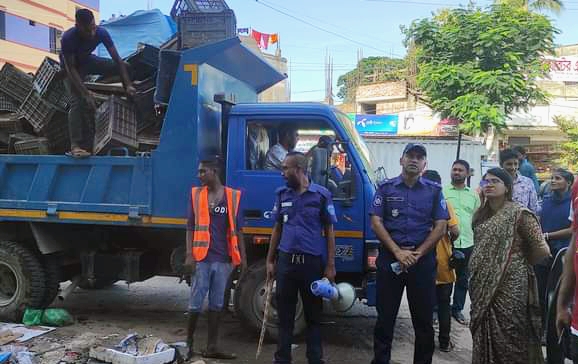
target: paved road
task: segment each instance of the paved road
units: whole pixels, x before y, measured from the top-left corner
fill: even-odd
[[[119,341],[126,334],[134,332],[145,335],[155,335],[169,342],[183,341],[186,335],[185,331],[186,319],[183,313],[186,309],[188,297],[188,287],[184,284],[178,285],[176,278],[156,277],[146,282],[129,285],[118,283],[109,289],[94,291],[77,289],[65,302],[53,304],[54,306],[66,308],[79,322],[75,325],[59,329],[36,340],[36,345],[53,346],[63,342],[69,349],[81,351],[94,344],[112,344]],[[376,314],[374,309],[358,304],[349,312],[342,315],[327,313],[323,327],[326,357],[329,363],[370,363],[372,356],[372,332]],[[238,363],[271,363],[275,344],[267,341],[259,360],[254,360],[258,337],[243,331],[239,323],[232,315],[228,315],[224,321],[223,334],[223,344],[239,355]],[[394,363],[411,363],[413,354],[413,332],[408,308],[404,298],[396,327],[394,347],[392,355]],[[451,363],[468,363],[471,359],[471,339],[468,329],[452,321],[452,337],[457,349],[451,353],[443,353],[436,351],[434,362],[442,364]],[[294,349],[294,363],[306,363],[305,354],[305,346],[303,340],[298,340]],[[197,346],[201,349],[206,341],[206,320],[202,317],[198,330]],[[63,351],[56,351],[43,356],[41,363],[56,363],[63,355]]]

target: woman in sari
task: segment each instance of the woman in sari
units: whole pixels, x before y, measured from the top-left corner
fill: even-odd
[[[476,213],[473,218],[474,238],[474,247],[469,265],[470,273],[471,320],[470,324],[473,340],[473,364],[536,364],[544,362],[540,344],[541,332],[541,323],[536,280],[532,266],[550,255],[549,248],[544,240],[538,220],[531,211],[512,201],[513,181],[511,176],[500,167],[488,170],[481,183],[486,202]]]

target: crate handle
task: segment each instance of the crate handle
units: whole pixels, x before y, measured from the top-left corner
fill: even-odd
[[[124,147],[114,147],[116,148],[111,148],[108,152],[108,156],[122,156],[127,157],[129,156],[129,152],[128,148]],[[114,155],[113,153],[115,152],[120,152],[124,153],[120,155]]]

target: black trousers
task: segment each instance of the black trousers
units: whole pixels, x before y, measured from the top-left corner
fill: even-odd
[[[417,264],[411,267],[408,272],[397,275],[392,271],[390,265],[394,260],[390,253],[381,251],[378,259],[377,284],[377,307],[378,317],[374,331],[374,357],[372,364],[390,364],[392,343],[395,324],[404,289],[407,288],[407,297],[415,333],[414,364],[431,364],[434,351],[434,332],[432,320],[433,310],[435,303],[435,285],[436,269],[435,252],[431,252],[419,260]]]
[[[447,347],[450,341],[451,321],[451,308],[450,303],[453,283],[449,283],[447,284],[440,284],[436,285],[437,306],[438,310],[439,332],[438,340],[439,340],[440,347]]]
[[[464,265],[456,270],[457,279],[455,283],[455,287],[453,295],[453,299],[452,312],[457,313],[462,311],[464,307],[469,283],[469,273],[468,266],[470,257],[473,250],[473,246],[469,248],[455,248],[465,254],[466,259]]]
[[[307,349],[306,354],[309,364],[324,364],[320,326],[320,322],[322,310],[322,299],[312,294],[310,287],[312,282],[322,278],[324,267],[321,257],[304,254],[290,254],[279,252],[276,268],[276,297],[279,321],[279,336],[274,360],[274,364],[288,364],[292,363],[291,350],[298,293],[301,297],[307,328],[306,341]]]

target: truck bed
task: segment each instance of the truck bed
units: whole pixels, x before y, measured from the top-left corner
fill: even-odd
[[[65,156],[45,155],[34,156],[26,155],[0,155],[0,220],[39,220],[71,222],[138,224],[150,223],[151,203],[152,158],[147,157],[95,157],[79,160]]]

